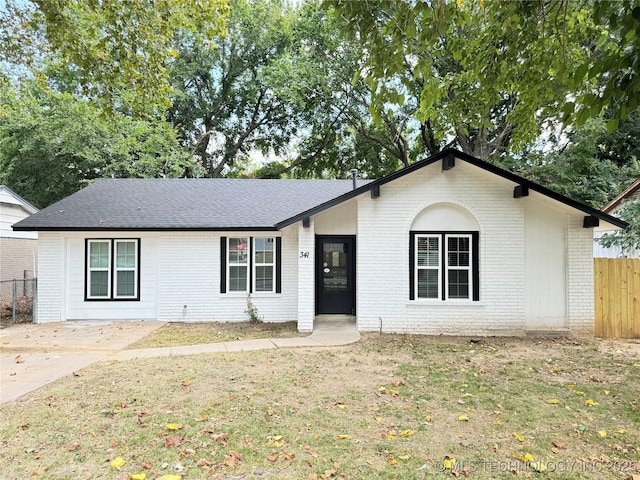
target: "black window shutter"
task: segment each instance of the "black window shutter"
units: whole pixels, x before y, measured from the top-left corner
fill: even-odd
[[[227,263],[227,237],[222,236],[224,237],[220,237],[220,293],[226,293],[226,277],[227,269],[226,271]]]
[[[275,269],[275,273],[276,277],[275,280],[276,284],[275,285],[275,289],[276,293],[281,293],[281,263],[282,265],[281,259],[282,241],[282,237],[275,237],[275,263],[276,261]]]
[[[410,267],[409,270],[410,276],[409,281],[410,285],[409,286],[410,300],[415,300],[415,273],[416,275],[415,268],[415,234],[410,232],[409,258]]]
[[[472,232],[472,264],[473,286],[473,301],[479,301],[479,232]]]

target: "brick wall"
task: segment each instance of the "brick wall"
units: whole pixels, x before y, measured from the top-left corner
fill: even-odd
[[[4,281],[16,279],[30,278],[34,278],[36,274],[38,241],[35,239],[12,238],[0,237],[0,280]],[[0,283],[0,303],[10,302],[12,298],[12,282]]]
[[[224,322],[247,321],[247,294],[238,292],[220,293],[220,237],[250,236],[254,237],[271,235],[264,232],[223,232],[219,233],[178,232],[167,234],[162,234],[160,244],[158,282],[159,286],[158,309],[158,318],[162,320],[179,321],[215,321]],[[259,315],[264,321],[271,322],[291,321],[296,320],[297,301],[296,232],[290,231],[282,233],[282,293],[270,293],[256,292],[251,295],[251,300]]]
[[[37,239],[30,239],[12,238],[0,237],[0,280],[23,279],[25,270],[27,273],[27,278],[32,278],[36,275],[36,270],[38,254],[38,243]]]
[[[358,327],[362,330],[434,334],[461,335],[489,335],[522,334],[525,328],[524,275],[524,222],[522,200],[512,199],[512,186],[498,178],[463,162],[459,162],[453,170],[442,172],[439,164],[435,164],[382,186],[380,198],[374,200],[365,195],[359,201],[358,224]],[[480,234],[479,254],[480,258],[480,302],[458,301],[409,300],[409,235],[414,219],[427,207],[446,202],[456,209],[463,208],[475,218]],[[441,230],[441,225],[433,225],[431,230]]]
[[[594,279],[592,254],[593,250],[593,229],[582,228],[583,216],[578,217],[567,217],[567,234],[568,252],[567,259],[568,285],[567,289],[569,326],[573,331],[584,331],[591,334],[594,330]]]
[[[64,239],[61,233],[55,232],[40,232],[38,243],[38,284],[37,301],[38,305],[36,323],[57,322],[67,319],[62,309],[63,305],[64,267]]]

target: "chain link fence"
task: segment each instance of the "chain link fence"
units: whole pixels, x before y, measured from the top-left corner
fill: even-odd
[[[3,327],[17,323],[33,323],[37,305],[36,306],[37,278],[26,278],[24,279],[17,279],[0,281],[0,323]]]

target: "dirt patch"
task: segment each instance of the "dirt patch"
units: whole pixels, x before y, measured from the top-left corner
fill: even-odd
[[[204,322],[206,323],[169,323],[150,335],[128,347],[132,349],[179,346],[214,343],[265,338],[279,338],[305,336],[309,334],[297,332],[297,322],[269,323],[252,323],[248,322],[234,323]]]
[[[16,324],[27,323],[32,323],[33,319],[33,298],[29,296],[24,297],[18,297],[16,304]],[[0,329],[10,327],[13,323],[13,303],[0,303]]]

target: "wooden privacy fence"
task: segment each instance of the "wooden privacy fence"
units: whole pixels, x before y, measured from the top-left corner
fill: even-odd
[[[595,336],[605,338],[640,338],[640,259],[620,258],[594,258],[595,324]]]

